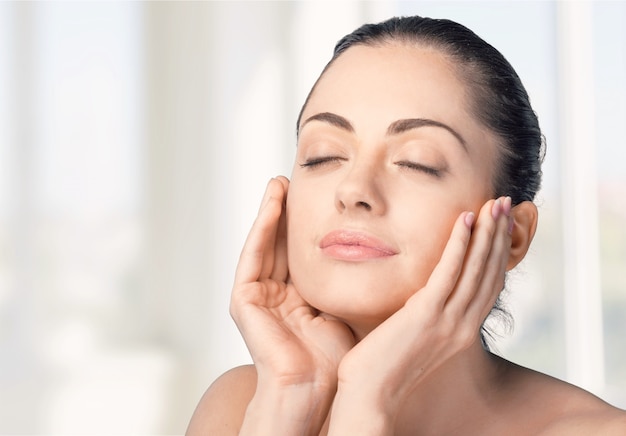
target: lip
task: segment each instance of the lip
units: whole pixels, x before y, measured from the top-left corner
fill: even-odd
[[[324,236],[320,243],[320,248],[325,255],[338,260],[349,261],[361,261],[384,258],[396,255],[398,251],[380,239],[374,236],[364,232],[343,229],[332,231]]]

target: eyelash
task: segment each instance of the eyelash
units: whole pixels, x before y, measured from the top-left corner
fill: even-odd
[[[394,164],[410,169],[423,172],[427,174],[438,178],[442,176],[442,171],[438,169],[431,167],[426,166],[415,162],[409,161],[399,161]],[[344,159],[340,157],[334,156],[328,156],[326,157],[321,157],[308,159],[305,163],[300,164],[301,168],[313,168],[320,167],[326,164],[339,161]]]
[[[313,168],[322,166],[326,164],[346,159],[336,156],[328,156],[326,157],[322,157],[307,159],[309,160],[299,165],[303,168]]]
[[[438,178],[442,176],[442,170],[431,167],[426,166],[421,164],[409,161],[400,161],[395,163],[396,164],[410,169],[423,172],[427,174]]]

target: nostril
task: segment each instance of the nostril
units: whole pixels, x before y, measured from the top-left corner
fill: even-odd
[[[368,211],[372,210],[371,209],[371,204],[370,206],[367,202],[361,201],[359,201],[355,204],[358,206],[362,207]]]

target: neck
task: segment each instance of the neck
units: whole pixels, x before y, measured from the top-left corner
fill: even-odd
[[[480,434],[480,426],[491,420],[499,402],[500,388],[505,375],[506,362],[482,348],[479,339],[471,347],[452,358],[425,379],[421,385],[412,394],[398,414],[398,429],[408,429],[408,434],[419,422],[419,428],[428,430],[429,434]],[[470,431],[471,424],[477,426],[474,432]],[[405,433],[399,430],[398,434]]]
[[[477,334],[476,341],[469,347],[451,358],[422,381],[419,386],[404,403],[403,408],[397,412],[397,429],[406,429],[395,434],[415,434],[415,428],[428,429],[427,434],[480,434],[480,427],[497,418],[496,410],[501,402],[507,370],[510,366],[508,362],[484,349]],[[360,341],[379,325],[375,322],[369,323],[362,322],[358,324],[349,323],[357,342]],[[469,431],[468,424],[476,426],[475,432]]]

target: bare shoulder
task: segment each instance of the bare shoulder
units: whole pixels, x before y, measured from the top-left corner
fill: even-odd
[[[621,436],[626,435],[626,411],[613,406],[592,394],[580,388],[572,386],[565,389],[571,392],[571,396],[568,401],[564,401],[561,413],[557,414],[550,424],[545,427],[543,434],[548,435],[585,435],[596,434],[606,436]]]
[[[589,392],[574,385],[547,375],[526,368],[518,367],[512,373],[514,380],[515,392],[513,401],[518,413],[527,423],[521,427],[533,427],[532,433],[549,436],[554,435],[582,435],[599,434],[608,436],[617,435],[626,436],[626,411],[615,407]],[[522,409],[528,413],[519,413]]]
[[[565,434],[574,436],[579,435],[584,436],[594,434],[606,436],[621,436],[626,435],[626,412],[604,403],[604,405],[587,410],[581,410],[577,412],[565,414],[552,422],[541,434],[548,436]]]
[[[186,432],[186,436],[215,434],[224,435],[237,435],[245,414],[246,409],[256,390],[257,374],[254,365],[245,365],[229,370],[214,381],[202,397],[194,412]]]

